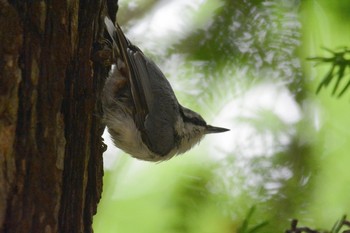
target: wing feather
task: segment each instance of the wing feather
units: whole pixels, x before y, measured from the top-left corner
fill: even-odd
[[[139,78],[141,75],[138,69],[131,69],[136,66],[135,62],[131,57],[129,53],[133,53],[129,48],[134,48],[137,52],[137,50],[142,53],[137,47],[132,45],[128,39],[125,36],[118,24],[115,27],[111,20],[107,17],[105,17],[105,23],[107,27],[108,32],[112,38],[114,47],[118,48],[120,55],[126,66],[127,73],[130,84],[132,97],[133,98],[133,102],[135,106],[135,121],[136,125],[140,130],[144,130],[144,120],[148,113],[148,108],[142,85]]]
[[[170,84],[158,67],[151,60],[147,58],[139,48],[131,43],[125,36],[118,24],[114,28],[114,25],[110,19],[106,17],[105,22],[108,32],[113,40],[113,45],[117,47],[119,55],[125,64],[130,85],[135,111],[134,119],[137,127],[141,132],[142,139],[152,151],[161,155],[166,155],[174,147],[175,141],[175,131],[174,126],[176,121],[176,117],[178,113],[178,103]]]

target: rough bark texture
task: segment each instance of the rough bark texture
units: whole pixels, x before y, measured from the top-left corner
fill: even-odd
[[[40,1],[24,0],[0,0],[0,233],[57,232],[92,232],[92,218],[95,213],[102,189],[102,155],[104,147],[101,137],[103,128],[101,121],[99,97],[107,70],[103,67],[93,63],[90,59],[94,42],[100,39],[103,31],[102,14],[108,7],[108,12],[113,15],[116,10],[116,1],[94,0],[45,0]]]

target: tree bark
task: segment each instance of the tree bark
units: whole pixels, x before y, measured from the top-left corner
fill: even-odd
[[[101,121],[100,93],[108,70],[104,67],[91,61],[94,43],[100,39],[104,29],[102,12],[108,11],[111,16],[115,16],[117,6],[114,1],[98,0],[36,0],[0,0],[0,233],[57,232],[92,232],[92,219],[102,192],[102,178],[103,174],[102,159],[104,145],[101,137],[104,127]]]

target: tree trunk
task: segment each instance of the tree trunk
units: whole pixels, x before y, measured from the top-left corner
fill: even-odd
[[[94,42],[100,40],[104,29],[102,12],[106,12],[107,7],[112,17],[116,13],[116,1],[96,0],[33,0],[0,0],[0,232],[12,233],[45,232],[92,232],[92,217],[96,212],[96,207],[101,195],[103,170],[102,165],[102,154],[105,148],[101,137],[104,127],[101,122],[101,111],[99,98],[107,71],[105,67],[94,63],[90,60]]]

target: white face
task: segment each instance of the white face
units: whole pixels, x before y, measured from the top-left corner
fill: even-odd
[[[177,150],[177,154],[183,153],[187,151],[197,144],[203,137],[205,133],[205,126],[201,126],[195,125],[191,123],[185,123],[181,120],[178,120],[178,121],[175,128],[177,132],[181,139],[180,145],[178,146]]]

